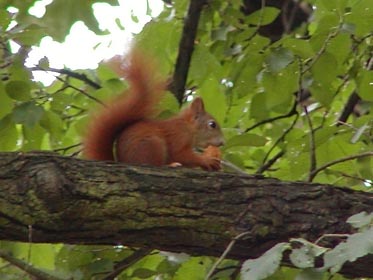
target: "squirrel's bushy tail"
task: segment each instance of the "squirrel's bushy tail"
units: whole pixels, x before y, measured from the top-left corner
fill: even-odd
[[[119,74],[125,78],[129,84],[129,88],[117,98],[107,103],[98,113],[94,113],[88,125],[86,133],[83,140],[83,153],[85,158],[97,160],[114,160],[113,151],[113,146],[115,139],[120,132],[131,124],[147,119],[155,114],[155,110],[165,88],[165,82],[160,79],[157,69],[153,61],[138,49],[134,49],[123,59],[116,58],[111,64]]]

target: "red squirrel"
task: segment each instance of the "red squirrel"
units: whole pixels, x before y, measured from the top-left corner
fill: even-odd
[[[114,62],[117,70],[129,83],[129,89],[115,99],[110,102],[91,118],[83,142],[83,150],[85,158],[96,160],[114,160],[113,150],[115,150],[115,160],[130,164],[142,164],[156,166],[179,164],[188,167],[200,167],[206,170],[217,170],[221,169],[220,160],[220,152],[217,147],[224,144],[224,139],[219,124],[210,114],[205,111],[203,100],[199,97],[195,98],[189,106],[177,115],[168,119],[160,120],[154,118],[157,106],[166,88],[166,83],[159,78],[157,69],[153,64],[150,59],[138,50],[133,50],[126,58],[125,62],[120,65],[118,60]],[[195,148],[209,148],[203,153],[196,153]]]

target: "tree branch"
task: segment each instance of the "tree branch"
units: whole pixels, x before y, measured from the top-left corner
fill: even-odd
[[[371,157],[373,156],[373,152],[367,152],[359,154],[350,156],[349,156],[333,161],[330,162],[312,171],[309,176],[309,180],[310,182],[315,178],[318,173],[326,169],[331,166],[344,162],[360,158],[367,157]]]
[[[141,248],[137,250],[133,253],[133,254],[126,258],[121,261],[115,265],[114,270],[107,275],[103,278],[100,280],[114,280],[120,273],[146,256],[151,252],[151,249],[146,249]]]
[[[263,120],[253,125],[245,130],[245,134],[246,133],[262,125],[269,123],[271,123],[278,120],[291,117],[292,116],[298,114],[297,109],[296,111],[297,102],[295,102],[292,107],[290,111],[287,113],[283,115],[281,115],[271,118]]]
[[[175,95],[180,104],[182,103],[184,96],[186,82],[189,68],[194,47],[200,15],[204,5],[206,4],[206,0],[191,0],[189,7],[188,12],[185,19],[183,28],[182,35],[179,45],[179,49],[174,72],[172,83],[170,87],[171,92]]]
[[[241,233],[246,232],[245,238],[237,240],[229,253],[229,258],[240,260],[258,257],[275,244],[300,236],[308,240],[315,240],[325,234],[349,234],[355,231],[346,221],[348,217],[363,211],[370,213],[373,208],[373,193],[363,192],[333,186],[300,182],[286,182],[264,177],[218,172],[207,172],[191,169],[129,166],[111,162],[89,161],[42,152],[36,153],[0,153],[0,240],[29,241],[29,225],[32,225],[32,242],[84,244],[122,244],[135,247],[187,253],[193,255],[220,256],[230,242]],[[373,277],[373,267],[365,262],[373,262],[373,255],[359,260],[347,271],[357,276]],[[327,247],[335,247],[335,243],[331,242]]]
[[[35,66],[35,67],[28,68],[32,71],[36,71],[53,72],[69,76],[70,77],[80,80],[84,82],[88,85],[96,89],[100,89],[101,87],[102,86],[88,78],[85,74],[77,73],[67,69],[58,69],[50,67],[46,68],[43,68],[39,66]]]
[[[62,279],[51,275],[45,272],[35,268],[31,265],[28,263],[14,257],[2,250],[0,250],[0,258],[1,258],[13,265],[24,271],[31,276],[35,277],[35,279],[42,280],[62,280]]]
[[[341,115],[338,120],[337,125],[338,126],[342,125],[342,124],[347,122],[347,120],[351,114],[352,114],[355,107],[361,100],[361,99],[356,92],[353,92],[349,97],[347,102],[344,107],[342,112]]]

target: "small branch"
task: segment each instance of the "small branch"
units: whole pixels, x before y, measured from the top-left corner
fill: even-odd
[[[344,162],[351,160],[352,160],[365,157],[373,156],[373,152],[367,152],[363,153],[346,157],[333,161],[330,162],[310,172],[308,181],[311,182],[315,178],[318,173],[326,169],[331,166]]]
[[[53,72],[69,76],[70,77],[80,80],[84,82],[90,86],[96,89],[98,89],[103,88],[99,84],[95,82],[90,79],[84,74],[77,73],[67,69],[58,69],[49,67],[47,68],[43,68],[39,66],[35,66],[35,67],[28,68],[32,71],[38,71]]]
[[[137,262],[141,259],[149,254],[149,253],[153,250],[144,248],[145,249],[139,249],[133,253],[133,254],[119,262],[114,266],[114,270],[108,274],[103,278],[100,280],[113,280],[123,271]]]
[[[371,184],[371,183],[369,179],[365,179],[357,176],[353,176],[340,171],[334,171],[339,174],[343,177],[344,177],[358,181],[359,181],[365,184]]]
[[[256,174],[261,174],[263,173],[271,167],[276,161],[282,157],[285,153],[282,149],[281,151],[276,154],[273,158],[269,160],[264,164],[260,167],[259,168],[256,172]]]
[[[91,99],[100,104],[104,106],[107,106],[104,103],[95,97],[80,89],[67,83],[67,87],[71,88],[81,93],[87,97],[87,98]],[[64,83],[66,83],[66,81],[65,81],[61,78],[59,77],[57,77],[55,78]]]
[[[279,143],[284,140],[286,136],[294,127],[298,120],[299,116],[299,114],[297,113],[295,118],[289,128],[285,130],[283,134],[279,137],[269,150],[263,160],[263,166],[257,170],[256,174],[260,174],[265,171],[264,169],[261,173],[261,169],[265,168],[265,167],[269,162],[267,164],[265,163],[267,160],[269,156],[273,150],[278,144]]]
[[[223,253],[219,258],[214,264],[205,278],[205,280],[211,279],[210,278],[220,263],[225,259],[227,255],[231,250],[236,242],[246,235],[250,234],[248,233],[250,232],[244,232],[234,237],[228,245]]]
[[[344,107],[340,117],[339,118],[337,124],[337,126],[340,126],[342,124],[347,122],[347,120],[352,113],[355,107],[361,99],[356,92],[353,92],[349,97],[347,102]]]
[[[329,33],[323,44],[319,50],[307,66],[301,73],[301,76],[309,71],[312,67],[318,60],[325,51],[330,41],[338,35],[342,27],[343,22],[342,21],[334,32]]]
[[[184,95],[186,82],[189,68],[196,38],[198,25],[200,17],[201,12],[206,2],[205,0],[191,0],[188,11],[184,23],[181,40],[180,39],[178,54],[175,67],[172,83],[170,86],[171,91],[175,96],[181,105]]]
[[[258,127],[267,123],[271,123],[278,120],[290,117],[297,114],[296,107],[297,103],[296,101],[290,111],[286,114],[282,115],[267,119],[261,121],[246,129],[245,132],[246,133]]]
[[[264,11],[263,13],[263,11],[266,5],[266,0],[261,0],[261,5],[259,17],[258,22],[256,26],[256,28],[254,32],[244,41],[249,42],[259,33],[259,31],[262,24]],[[250,46],[247,43],[246,47]]]
[[[19,259],[15,258],[9,254],[2,250],[0,250],[0,258],[1,258],[13,265],[24,271],[36,279],[41,280],[62,280],[62,279],[51,275],[44,272],[35,268],[29,264]]]
[[[231,169],[236,172],[243,175],[247,175],[247,173],[243,170],[234,164],[228,161],[224,160],[222,160],[221,163],[223,167],[227,167],[227,168]]]
[[[314,244],[316,244],[316,245],[321,242],[321,240],[325,239],[326,238],[347,238],[351,235],[349,234],[324,234],[315,241]]]
[[[315,131],[313,127],[312,121],[308,110],[306,106],[303,106],[306,118],[309,128],[309,135],[310,141],[309,139],[310,147],[310,171],[309,176],[307,181],[310,182],[311,182],[312,178],[311,173],[316,169],[317,163],[316,152],[315,135]]]
[[[76,143],[78,144],[74,144],[66,147],[55,149],[54,148],[53,152],[62,152],[64,155],[68,150],[76,148],[82,145],[82,143]]]

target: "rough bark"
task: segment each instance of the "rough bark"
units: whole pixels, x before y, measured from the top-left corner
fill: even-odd
[[[245,239],[237,242],[227,257],[241,260],[258,256],[278,242],[287,241],[292,237],[302,237],[312,241],[327,233],[352,233],[353,229],[345,222],[348,217],[362,211],[372,212],[373,206],[373,194],[325,185],[296,182],[284,182],[275,179],[218,172],[205,172],[197,170],[127,166],[115,163],[88,161],[60,156],[49,153],[0,153],[0,239],[39,242],[54,242],[92,244],[123,244],[131,246],[146,247],[172,251],[181,251],[195,255],[219,256],[232,238],[243,232],[247,232]],[[373,276],[373,267],[362,262],[360,272],[357,264],[352,267],[353,275]],[[373,261],[372,256],[368,256],[365,261]]]

